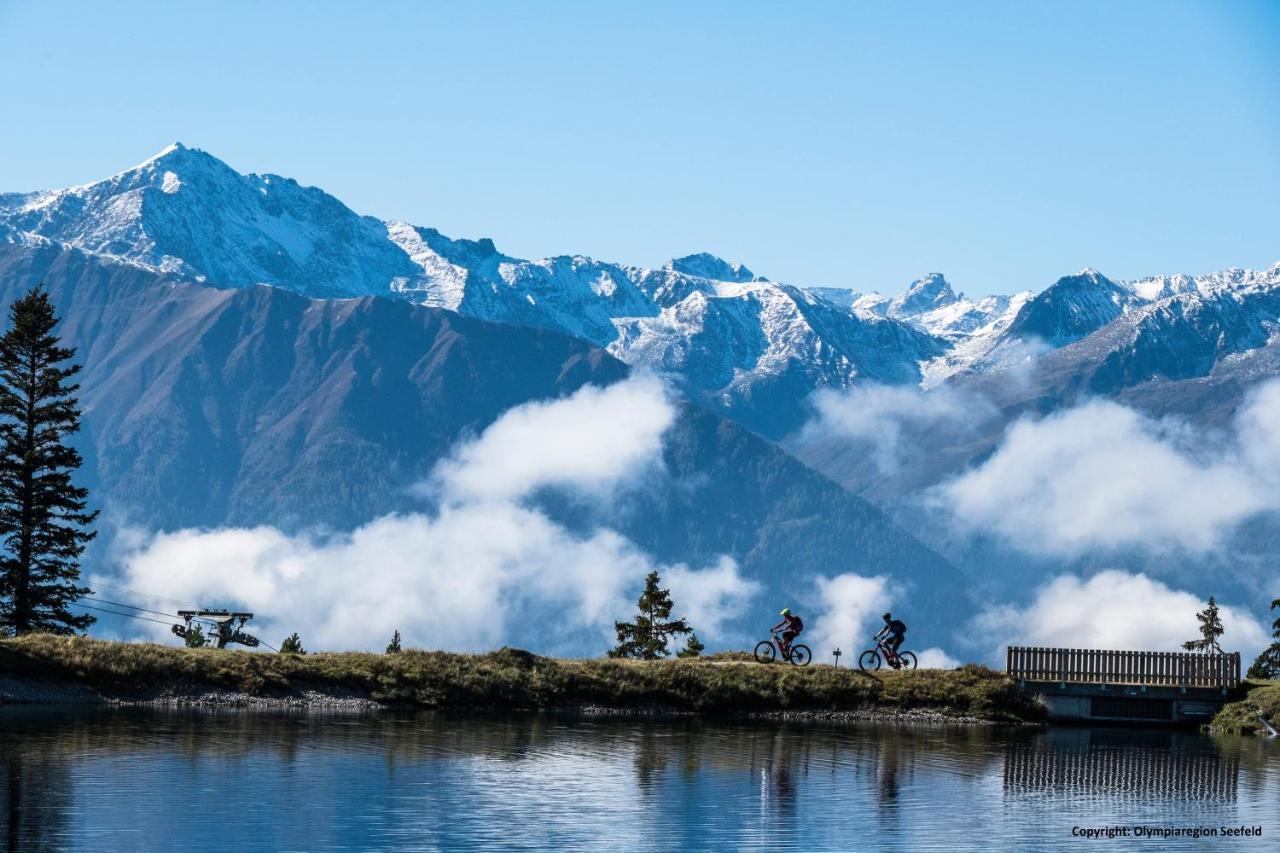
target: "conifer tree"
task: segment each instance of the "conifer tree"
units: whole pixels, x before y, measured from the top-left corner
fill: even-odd
[[[184,639],[186,647],[191,648],[201,648],[208,645],[209,640],[198,623],[185,632]]]
[[[704,645],[697,636],[696,633],[691,633],[687,641],[686,647],[677,652],[677,657],[682,658],[690,658],[699,657],[705,649]]]
[[[1201,639],[1184,642],[1182,648],[1192,651],[1214,651],[1221,654],[1222,650],[1218,643],[1218,638],[1223,634],[1224,630],[1219,614],[1219,609],[1213,596],[1210,596],[1205,609],[1196,614],[1200,627]]]
[[[53,331],[59,321],[45,291],[39,285],[10,306],[10,327],[0,339],[0,590],[0,624],[14,634],[41,631],[67,635],[86,628],[95,621],[91,614],[73,614],[67,607],[92,591],[79,583],[79,557],[95,533],[90,527],[98,513],[87,511],[87,490],[73,485],[72,474],[82,463],[81,455],[64,440],[79,429],[78,386],[68,381],[80,371],[79,365],[69,363],[76,351],[61,346]]]
[[[305,655],[306,652],[301,643],[299,634],[295,632],[283,641],[280,647],[279,652],[283,654],[292,654]]]
[[[1273,622],[1273,643],[1259,655],[1248,670],[1247,677],[1254,679],[1280,679],[1280,617]],[[1280,598],[1271,602],[1271,609],[1276,610],[1280,609]]]
[[[669,638],[678,634],[688,634],[692,631],[684,619],[670,620],[673,604],[668,590],[659,587],[660,577],[658,571],[651,571],[646,578],[645,588],[638,601],[638,612],[634,623],[615,622],[618,645],[607,653],[611,658],[633,658],[651,660],[666,656],[669,652],[667,646]]]
[[[401,652],[401,636],[398,630],[395,630],[391,641],[386,648],[386,654],[397,654]]]

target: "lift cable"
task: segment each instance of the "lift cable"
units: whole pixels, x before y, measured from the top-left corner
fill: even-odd
[[[155,619],[149,617],[102,608],[76,602],[71,605],[78,607],[124,617],[137,619],[158,624],[168,625],[171,623]]]
[[[83,600],[95,601],[102,604],[127,608],[147,613],[175,618],[174,614],[149,609],[138,606],[120,602],[111,601],[90,596],[82,596]]]
[[[193,602],[155,595],[121,587],[110,586],[101,584],[92,584],[99,590],[104,590],[113,592],[124,593],[138,598],[171,603],[174,604],[198,608],[201,606]]]

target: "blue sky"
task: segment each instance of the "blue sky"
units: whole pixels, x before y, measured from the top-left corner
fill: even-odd
[[[677,3],[89,3],[0,0],[0,65],[6,82],[0,190],[26,190],[82,183],[129,167],[174,140],[210,151],[241,171],[275,172],[327,189],[358,211],[436,227],[454,236],[490,236],[508,253],[526,257],[576,253],[653,266],[672,256],[706,249],[792,283],[894,291],[924,272],[941,271],[970,294],[1038,287],[1089,264],[1116,278],[1272,264],[1280,258],[1280,2],[950,3],[875,4]]]

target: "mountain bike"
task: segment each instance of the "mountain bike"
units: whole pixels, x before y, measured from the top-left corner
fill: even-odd
[[[757,644],[754,653],[756,661],[760,663],[772,663],[779,655],[784,660],[794,665],[805,666],[811,661],[812,656],[810,648],[803,644],[793,644],[788,647],[783,644],[780,634],[773,632],[770,640],[764,640]]]
[[[865,671],[875,671],[880,669],[883,663],[887,663],[895,669],[916,669],[918,663],[915,653],[908,651],[900,651],[895,654],[878,635],[874,640],[876,648],[863,651],[859,658],[859,668]]]

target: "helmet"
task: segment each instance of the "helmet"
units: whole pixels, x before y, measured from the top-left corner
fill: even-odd
[[[885,612],[882,617],[885,620],[889,620],[892,618],[890,612]]]
[[[791,611],[790,612],[790,608],[785,608],[780,611],[780,615],[785,616],[789,615]]]

